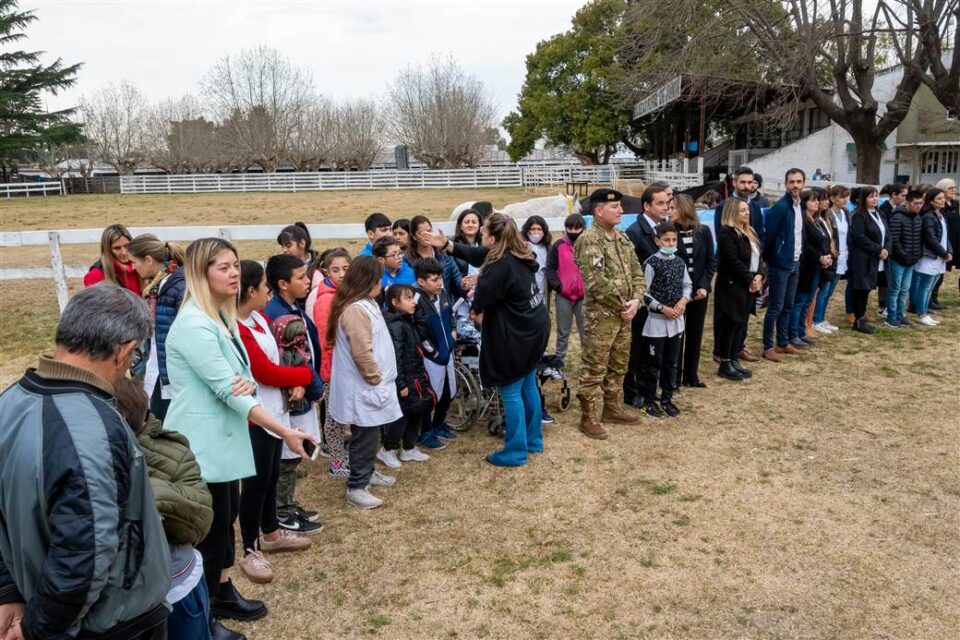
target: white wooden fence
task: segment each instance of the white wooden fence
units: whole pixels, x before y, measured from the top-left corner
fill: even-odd
[[[63,186],[61,182],[57,181],[51,182],[30,182],[4,183],[0,184],[0,190],[6,198],[57,195],[63,195]]]
[[[66,244],[99,244],[103,229],[83,229],[0,232],[0,249],[18,247],[48,245],[51,257],[51,268],[0,267],[0,280],[31,278],[54,278],[58,303],[62,313],[68,301],[67,277],[83,277],[88,269],[78,266],[64,266],[59,246]],[[189,242],[200,238],[214,236],[236,241],[259,240],[274,240],[285,225],[246,225],[240,226],[129,227],[131,234],[135,236],[145,233],[151,233],[166,241]],[[362,222],[349,224],[308,224],[311,236],[317,244],[327,240],[360,239],[366,237]],[[442,229],[446,234],[453,234],[455,221],[434,222],[434,228]],[[551,218],[546,221],[551,228],[562,229],[564,218]]]

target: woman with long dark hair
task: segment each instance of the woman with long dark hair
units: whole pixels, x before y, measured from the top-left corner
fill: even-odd
[[[678,375],[678,382],[684,386],[702,388],[706,386],[699,378],[699,362],[711,283],[717,266],[713,240],[709,228],[700,223],[693,199],[685,194],[677,194],[674,198],[671,220],[678,231],[678,255],[685,261],[689,275],[693,284],[693,298],[686,306],[684,314],[685,322],[685,330],[682,335],[681,352]]]
[[[483,385],[498,387],[505,414],[506,434],[503,449],[487,456],[485,460],[496,466],[521,466],[527,464],[528,454],[543,452],[542,407],[536,377],[537,366],[546,348],[549,335],[549,315],[542,296],[536,285],[536,276],[539,266],[531,250],[520,234],[514,221],[504,214],[492,213],[482,227],[482,248],[472,248],[447,241],[442,233],[436,234],[431,241],[469,262],[482,265],[474,295],[472,313],[481,326],[481,346],[479,368]]]
[[[429,237],[433,231],[432,223],[428,217],[421,215],[412,217],[410,224],[410,233],[406,258],[408,264],[415,269],[417,261],[424,258],[436,258],[443,267],[443,279],[444,287],[452,300],[456,300],[467,293],[463,286],[461,272],[454,258],[438,250],[429,244],[422,241],[421,237]]]
[[[858,195],[857,206],[850,218],[848,239],[849,245],[848,282],[854,319],[852,327],[855,331],[867,334],[875,334],[875,327],[865,318],[870,291],[877,288],[879,272],[883,269],[892,245],[892,239],[887,228],[887,222],[877,209],[879,198],[878,190],[874,187],[862,187]]]
[[[820,209],[820,193],[816,189],[808,188],[803,190],[800,197],[800,208],[803,216],[802,229],[802,242],[797,289],[791,314],[788,337],[793,346],[805,346],[815,343],[819,336],[808,335],[806,331],[806,321],[810,307],[813,303],[822,270],[832,264],[832,256],[830,250],[830,237],[819,223]]]
[[[536,276],[537,285],[546,300],[549,292],[546,286],[545,276],[548,254],[552,241],[552,237],[548,226],[544,218],[538,215],[533,215],[526,219],[521,229],[521,238],[527,242],[530,249],[533,253],[539,267]]]
[[[946,194],[942,189],[932,188],[926,192],[922,212],[922,236],[923,254],[914,271],[913,298],[919,324],[926,326],[935,326],[940,323],[930,316],[932,294],[938,281],[947,270],[947,264],[953,260],[954,248],[950,242],[948,224],[943,212],[947,204]]]
[[[382,506],[382,500],[369,492],[369,486],[392,486],[396,478],[374,471],[374,462],[381,443],[381,432],[395,429],[395,423],[403,419],[396,388],[397,366],[393,342],[376,299],[381,290],[382,264],[373,256],[358,256],[353,262],[336,291],[326,331],[326,341],[334,346],[328,412],[333,420],[350,426],[349,458],[350,474],[347,480],[347,503],[360,508],[370,509]]]

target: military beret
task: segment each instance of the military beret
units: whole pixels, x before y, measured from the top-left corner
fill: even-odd
[[[621,201],[623,197],[622,193],[616,190],[607,188],[601,188],[593,191],[588,198],[588,203],[602,203],[617,202]]]

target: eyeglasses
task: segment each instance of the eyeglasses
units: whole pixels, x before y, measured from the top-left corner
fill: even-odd
[[[384,256],[386,258],[397,258],[403,255],[399,252],[391,252],[393,253],[389,253]]]

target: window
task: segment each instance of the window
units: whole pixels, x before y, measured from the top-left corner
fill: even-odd
[[[956,174],[960,169],[960,150],[931,150],[923,153],[921,160],[922,173],[927,174]]]

